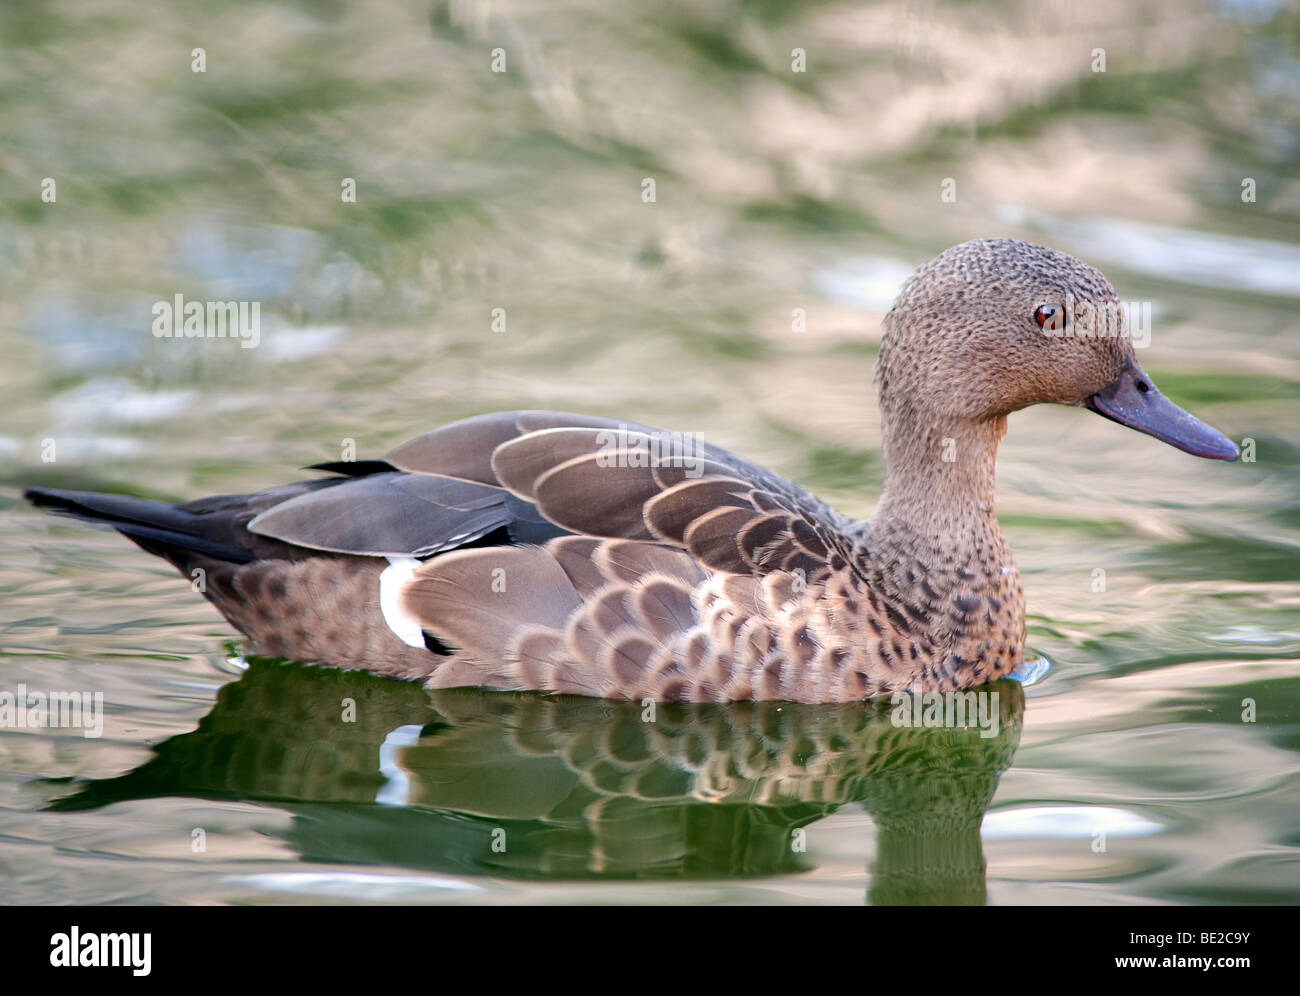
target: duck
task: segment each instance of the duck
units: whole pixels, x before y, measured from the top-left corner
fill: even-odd
[[[886,315],[875,370],[886,472],[875,515],[863,522],[845,516],[789,480],[697,437],[612,418],[537,410],[491,412],[442,426],[399,445],[380,459],[315,464],[318,477],[249,494],[216,495],[176,505],[132,496],[30,487],[26,499],[54,512],[111,526],[188,577],[258,654],[421,681],[433,689],[465,687],[666,702],[785,701],[816,704],[862,700],[901,691],[957,692],[1013,673],[1025,654],[1026,622],[1023,587],[994,511],[995,457],[1011,413],[1043,402],[1081,407],[1203,459],[1236,460],[1236,444],[1165,397],[1138,364],[1121,299],[1101,271],[1063,252],[1014,239],[986,237],[951,247],[912,272]]]

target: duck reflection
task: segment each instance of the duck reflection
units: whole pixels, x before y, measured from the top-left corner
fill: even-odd
[[[1001,772],[1009,766],[1019,740],[1025,698],[1020,683],[1005,679],[978,690],[996,710],[996,721],[985,728],[898,726],[899,708],[884,700],[835,705],[752,702],[711,705],[633,703],[468,689],[434,691],[365,674],[254,659],[244,677],[225,686],[197,729],[158,744],[153,758],[122,777],[87,782],[51,806],[58,810],[92,809],[123,800],[180,796],[272,803],[296,815],[287,839],[305,861],[392,865],[459,874],[555,879],[756,877],[793,874],[811,868],[809,825],[853,802],[866,809],[876,824],[879,838],[867,896],[873,904],[981,904],[987,898],[979,827]]]

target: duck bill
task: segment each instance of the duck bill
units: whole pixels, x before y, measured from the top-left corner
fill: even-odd
[[[1085,400],[1084,406],[1120,424],[1152,436],[1192,455],[1209,459],[1232,461],[1238,458],[1238,447],[1224,435],[1171,402],[1159,391],[1141,368],[1130,357],[1115,382]]]

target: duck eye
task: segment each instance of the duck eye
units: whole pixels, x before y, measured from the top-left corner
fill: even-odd
[[[1043,304],[1038,307],[1034,313],[1034,319],[1041,328],[1054,331],[1062,329],[1064,325],[1064,310],[1062,306],[1051,304]]]

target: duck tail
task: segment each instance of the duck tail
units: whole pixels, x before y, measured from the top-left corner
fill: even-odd
[[[254,558],[250,551],[211,536],[211,518],[165,502],[124,495],[33,487],[24,489],[24,497],[35,506],[85,521],[107,523],[151,553],[171,560],[178,551],[202,554],[228,562],[245,563]]]

